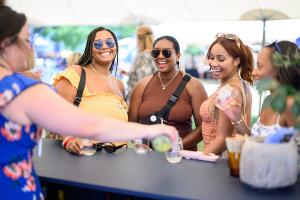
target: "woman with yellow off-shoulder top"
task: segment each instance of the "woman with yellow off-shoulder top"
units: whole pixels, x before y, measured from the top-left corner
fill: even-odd
[[[126,102],[124,101],[125,91],[123,83],[115,77],[111,75],[112,70],[115,65],[115,59],[118,63],[118,45],[116,36],[112,31],[103,27],[100,27],[93,30],[88,37],[84,53],[80,58],[76,65],[69,66],[66,70],[59,74],[54,79],[54,85],[58,93],[64,97],[68,101],[73,102],[76,96],[82,70],[84,69],[86,74],[86,80],[82,96],[79,107],[89,112],[100,113],[110,117],[124,121],[128,121],[127,108]],[[81,154],[81,150],[83,146],[83,142],[80,138],[70,137],[65,137],[63,138],[58,135],[50,134],[46,137],[64,140],[63,141],[63,146],[68,151],[77,154]],[[127,140],[123,142],[113,143],[115,146],[126,144]]]

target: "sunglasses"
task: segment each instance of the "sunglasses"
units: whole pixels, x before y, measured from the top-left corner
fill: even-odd
[[[108,48],[112,48],[115,47],[116,43],[114,40],[115,39],[109,38],[105,40],[95,40],[93,44],[95,48],[96,49],[98,50],[102,48],[103,46],[104,41],[105,43]]]
[[[168,49],[158,50],[160,49],[154,49],[151,51],[151,55],[153,58],[157,58],[160,54],[162,51],[162,55],[166,58],[170,58],[172,54],[172,51]]]
[[[115,144],[108,142],[104,142],[106,143],[100,143],[94,144],[96,147],[97,151],[102,151],[103,149],[108,153],[113,153],[117,151],[117,150],[122,148],[125,147],[127,148],[127,144],[117,145],[119,146],[113,145]]]
[[[240,42],[238,36],[234,34],[226,33],[218,33],[216,36],[216,38],[225,38],[229,40],[234,40],[239,48],[240,48]]]
[[[276,41],[275,42],[274,41],[272,45],[275,49],[275,51],[276,51],[281,54],[282,54],[281,48],[280,47],[277,41]]]

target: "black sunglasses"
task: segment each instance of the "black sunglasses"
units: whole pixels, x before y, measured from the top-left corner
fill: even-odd
[[[161,51],[162,53],[162,55],[166,58],[170,58],[172,54],[172,51],[168,49],[164,49],[162,50],[158,49],[154,49],[151,51],[151,55],[153,58],[157,58],[160,54]]]
[[[102,151],[103,148],[107,153],[113,153],[119,149],[124,148],[122,147],[126,147],[127,149],[127,144],[117,145],[119,146],[113,145],[115,144],[108,142],[104,142],[106,143],[101,143],[93,144],[96,146],[96,150],[98,151]]]
[[[112,48],[115,47],[116,43],[114,40],[115,39],[109,38],[105,40],[95,40],[93,44],[96,49],[98,50],[102,48],[103,46],[104,41],[105,43],[108,48]]]

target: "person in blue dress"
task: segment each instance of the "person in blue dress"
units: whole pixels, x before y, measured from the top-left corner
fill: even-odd
[[[123,122],[97,114],[91,114],[79,109],[66,101],[52,90],[50,87],[40,82],[26,77],[16,72],[20,72],[27,67],[27,56],[32,49],[29,39],[30,34],[25,15],[17,12],[6,6],[0,5],[0,116],[0,199],[44,199],[40,184],[37,175],[34,170],[32,160],[32,150],[36,144],[41,135],[38,126],[43,127],[51,131],[69,135],[94,139],[104,141],[119,141],[130,140],[145,137],[150,139],[161,134],[166,134],[175,141],[177,131],[172,127],[164,125],[145,126],[133,123]]]

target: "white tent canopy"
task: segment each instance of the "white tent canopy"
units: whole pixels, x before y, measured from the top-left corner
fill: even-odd
[[[209,20],[240,20],[242,15],[252,10],[260,10],[269,9],[279,11],[291,19],[300,18],[300,0],[210,0],[6,0],[7,4],[18,11],[26,14],[31,25],[40,26],[80,25],[117,25],[126,23],[145,24],[156,24],[174,22],[185,22]],[[252,20],[261,20],[262,17],[273,19],[277,18],[268,13],[271,16],[256,16]]]

